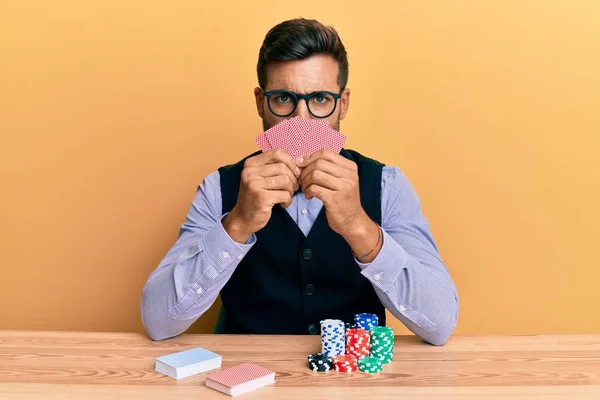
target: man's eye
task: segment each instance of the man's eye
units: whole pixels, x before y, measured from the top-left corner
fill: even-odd
[[[276,97],[276,101],[282,103],[288,102],[290,98],[288,95],[280,95]]]
[[[331,98],[328,94],[324,93],[316,93],[311,99],[311,101],[317,104],[319,104],[321,105],[333,100]]]

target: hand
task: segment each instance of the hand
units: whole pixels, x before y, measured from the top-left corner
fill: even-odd
[[[324,205],[329,226],[336,232],[343,236],[357,228],[357,223],[364,222],[364,217],[368,217],[364,211],[360,201],[358,171],[357,165],[346,158],[327,149],[319,151],[304,157],[301,163],[298,159],[296,164],[302,169],[299,179],[303,191],[307,199],[315,197],[320,199]]]
[[[298,178],[301,170],[290,156],[280,149],[275,149],[246,159],[242,173],[237,203],[223,223],[225,229],[233,240],[239,243],[245,243],[251,235],[264,227],[268,222],[271,216],[272,208],[275,204],[281,204],[285,209],[291,205],[293,193],[299,188]]]
[[[325,149],[297,160],[297,165],[302,169],[299,180],[307,199],[315,197],[322,201],[326,210],[326,215],[329,226],[346,240],[355,254],[368,254],[364,257],[359,258],[360,262],[369,263],[377,256],[382,246],[382,242],[378,240],[380,232],[379,226],[372,221],[362,207],[360,199],[358,169],[355,163],[329,150]]]

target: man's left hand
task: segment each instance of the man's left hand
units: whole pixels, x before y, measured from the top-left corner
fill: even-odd
[[[358,170],[357,165],[346,158],[327,149],[304,156],[302,161],[297,160],[297,164],[302,170],[298,180],[307,199],[315,197],[322,201],[326,210],[326,215],[330,228],[345,238],[361,228],[365,228],[364,224],[371,220],[363,210],[360,200]]]

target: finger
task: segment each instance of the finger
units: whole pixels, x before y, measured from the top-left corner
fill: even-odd
[[[290,170],[294,175],[298,176],[300,172],[300,168],[296,164],[294,160],[286,153],[282,150],[278,149],[274,149],[269,151],[247,159],[245,163],[245,167],[263,166],[264,165],[278,163],[283,163],[288,166]]]
[[[268,192],[269,204],[272,206],[276,204],[281,204],[285,208],[289,207],[292,202],[292,197],[288,191],[282,190],[274,190]]]
[[[258,174],[264,178],[285,175],[289,176],[291,182],[293,182],[294,187],[294,191],[298,189],[299,182],[297,176],[293,173],[289,169],[287,165],[283,163],[278,163],[274,164],[270,164],[260,167]]]
[[[296,164],[301,168],[303,168],[320,159],[324,159],[352,170],[357,170],[357,167],[355,163],[344,157],[339,154],[335,153],[328,149],[323,149],[316,152],[303,156],[296,160]]]
[[[319,170],[340,178],[345,178],[349,179],[351,174],[355,173],[354,172],[342,166],[325,159],[318,159],[302,169],[301,173],[299,177],[299,181],[302,182],[306,176],[310,175],[314,171]]]
[[[336,177],[326,172],[319,170],[314,170],[302,180],[300,181],[303,189],[305,193],[312,185],[316,185],[335,191],[339,191],[344,188],[345,182],[343,179]]]
[[[291,179],[288,175],[279,175],[277,176],[264,178],[262,182],[262,189],[267,190],[283,190],[288,191],[292,196],[295,191],[295,182],[296,182],[295,178]]]
[[[311,199],[315,197],[321,200],[326,207],[328,203],[328,200],[333,192],[329,189],[328,189],[316,184],[312,184],[305,192],[306,199]]]

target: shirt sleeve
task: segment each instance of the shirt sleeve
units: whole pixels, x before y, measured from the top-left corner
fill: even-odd
[[[238,265],[257,240],[254,234],[246,243],[236,243],[226,232],[221,222],[226,215],[222,214],[220,183],[219,173],[216,171],[206,177],[198,189],[185,221],[181,226],[177,240],[157,267],[150,275],[143,289],[140,307],[143,324],[150,338],[154,340],[161,340],[181,334],[210,308]]]
[[[455,329],[458,317],[458,298],[456,289],[448,271],[440,256],[427,220],[423,215],[418,197],[407,178],[397,167],[385,166],[382,173],[382,217],[383,245],[378,255],[372,262],[367,264],[356,261],[362,270],[362,274],[371,281],[383,305],[411,331],[431,344],[442,345],[449,339]]]

